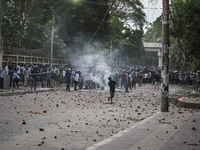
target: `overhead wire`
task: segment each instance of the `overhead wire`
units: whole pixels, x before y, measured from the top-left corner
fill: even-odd
[[[56,13],[69,1],[65,1],[60,7],[56,9],[55,13]]]
[[[52,15],[49,13],[47,13],[47,14],[35,16],[31,16],[31,18],[29,15],[28,19],[32,19],[37,18],[48,17]],[[6,17],[19,18],[17,16],[13,16],[5,15],[4,13],[5,18]]]
[[[106,17],[110,9],[108,7],[108,9],[105,14],[104,17],[101,22],[97,29],[91,38],[88,42],[88,44],[93,40],[100,28],[105,20]]]
[[[156,2],[155,8],[157,7],[158,1],[158,0]],[[152,17],[153,16],[154,16],[155,11],[156,9],[154,9]]]

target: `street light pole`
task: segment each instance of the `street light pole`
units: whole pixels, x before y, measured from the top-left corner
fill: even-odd
[[[52,18],[52,27],[51,40],[51,58],[50,67],[52,71],[53,63],[53,45],[54,35],[54,31],[55,17],[55,13],[53,9],[52,10],[52,15],[53,13]]]
[[[110,67],[112,64],[112,53],[113,41],[120,33],[125,34],[126,32],[126,30],[124,29],[118,33],[111,39],[110,44]]]
[[[55,18],[55,14],[69,1],[66,1],[62,4],[64,5],[61,5],[55,12],[53,8],[52,9],[52,24],[51,39],[51,52],[50,65],[51,71],[53,67],[53,50],[54,36],[54,30]],[[72,0],[72,2],[79,2],[79,0]]]
[[[169,0],[163,0],[163,5],[162,22],[162,26],[163,44],[162,43],[163,49],[162,64],[161,75],[162,82],[161,85],[161,112],[168,112],[169,110],[169,10]]]
[[[112,40],[111,38],[110,49],[110,67],[112,64]]]

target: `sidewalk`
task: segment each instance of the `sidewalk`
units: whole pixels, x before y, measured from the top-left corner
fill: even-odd
[[[90,147],[86,150],[200,150],[200,115],[198,111],[193,113],[191,110],[187,111],[183,109],[176,111],[178,112],[173,111],[165,113],[158,113],[151,117],[144,120],[140,122],[128,129],[123,131]]]

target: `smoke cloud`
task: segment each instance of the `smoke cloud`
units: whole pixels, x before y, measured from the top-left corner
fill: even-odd
[[[111,67],[109,66],[110,62],[110,58],[109,49],[104,49],[100,43],[95,43],[91,45],[87,45],[77,52],[72,55],[70,55],[70,62],[76,69],[80,70],[82,75],[85,76],[89,74],[90,74],[91,78],[91,80],[98,84],[100,87],[104,87],[105,90],[108,90],[108,84],[107,86],[108,78],[109,77],[113,75],[113,73]]]

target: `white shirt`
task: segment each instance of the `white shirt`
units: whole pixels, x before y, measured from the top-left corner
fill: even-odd
[[[20,74],[21,73],[21,69],[19,65],[18,64],[17,69],[18,67],[17,74]]]
[[[63,77],[64,77],[66,72],[64,70],[63,73]]]
[[[8,66],[5,67],[6,75],[8,75],[9,70]]]
[[[24,66],[22,68],[21,66],[22,72],[23,74],[26,70]]]
[[[75,78],[75,82],[76,80],[78,83],[79,79],[79,74],[76,73],[75,76],[74,80]]]
[[[6,71],[1,69],[0,70],[0,77],[3,78],[6,76]]]

